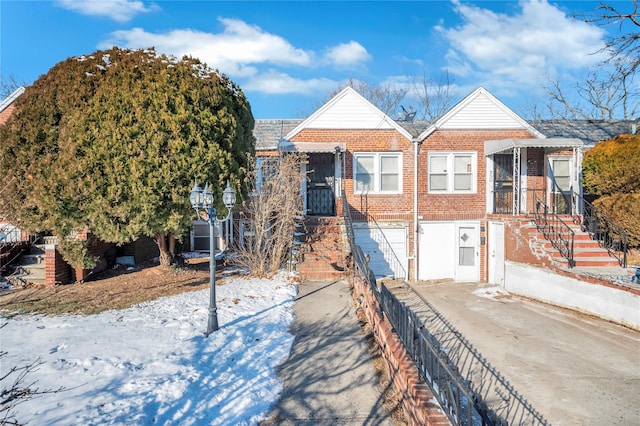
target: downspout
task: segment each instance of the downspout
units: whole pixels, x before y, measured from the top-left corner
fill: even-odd
[[[418,242],[419,237],[418,218],[418,168],[419,160],[418,162],[419,150],[421,145],[421,141],[415,139],[412,141],[414,144],[414,184],[413,217],[414,234],[413,243],[413,277],[414,281],[417,281],[419,276],[418,255],[418,249],[419,251]]]

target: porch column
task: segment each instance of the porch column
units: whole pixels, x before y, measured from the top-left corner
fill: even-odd
[[[520,212],[520,186],[521,154],[521,147],[514,147],[513,152],[513,204],[512,215],[518,215]]]

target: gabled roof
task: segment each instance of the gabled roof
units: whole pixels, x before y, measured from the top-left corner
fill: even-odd
[[[535,136],[539,138],[544,138],[545,136],[511,110],[485,89],[480,87],[466,97],[419,135],[418,139],[423,140],[436,130],[445,129],[522,129],[527,130]]]
[[[370,130],[391,129],[396,130],[406,138],[412,140],[411,134],[392,119],[367,100],[351,87],[346,87],[285,136],[289,140],[305,129],[366,129]]]
[[[0,112],[1,112],[11,105],[18,97],[24,93],[25,89],[23,86],[19,87],[13,92],[3,100],[0,103]]]
[[[531,124],[548,138],[556,137],[565,138],[579,138],[585,143],[585,147],[592,147],[597,143],[604,140],[608,140],[622,134],[631,134],[640,129],[640,124],[639,120],[576,120],[555,119],[551,120],[546,120],[532,121]]]
[[[255,146],[256,150],[277,150],[279,142],[284,138],[284,136],[301,123],[303,122],[303,119],[256,119],[254,124],[253,135],[256,142]]]

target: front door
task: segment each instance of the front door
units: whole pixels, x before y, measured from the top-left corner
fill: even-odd
[[[335,215],[335,198],[334,194],[335,180],[335,155],[331,153],[320,153],[318,154],[310,154],[308,167],[310,171],[308,175],[307,196],[307,214],[317,216],[331,216]]]
[[[550,183],[550,203],[553,212],[557,214],[571,214],[571,202],[572,192],[571,183],[572,179],[571,172],[571,159],[567,157],[549,157],[550,167],[550,171],[549,175]]]
[[[509,214],[513,212],[513,154],[494,154],[494,213],[499,214]]]

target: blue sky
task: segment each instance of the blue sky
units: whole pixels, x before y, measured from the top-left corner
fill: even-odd
[[[369,84],[407,85],[424,75],[434,82],[440,82],[446,71],[458,99],[482,85],[511,108],[525,116],[530,105],[542,99],[542,88],[548,79],[557,79],[567,85],[594,68],[603,57],[595,52],[602,46],[608,29],[571,17],[594,12],[599,1],[549,1],[545,0],[499,1],[303,1],[196,1],[80,0],[24,1],[1,0],[0,5],[0,75],[30,84],[56,64],[71,56],[85,54],[114,46],[137,48],[155,47],[158,52],[180,56],[188,54],[227,74],[243,88],[256,118],[300,118],[312,113],[329,94],[350,79],[364,81]],[[606,1],[624,11],[628,2]]]

